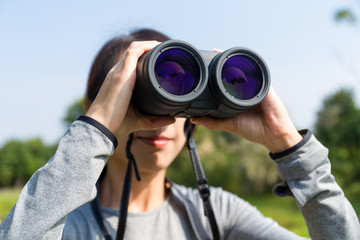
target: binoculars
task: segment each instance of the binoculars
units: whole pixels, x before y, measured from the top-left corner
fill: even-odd
[[[266,64],[258,54],[246,48],[235,47],[220,53],[200,50],[185,42],[177,40],[169,40],[160,44],[140,57],[137,66],[137,77],[131,102],[143,113],[151,115],[169,115],[188,118],[202,116],[209,116],[215,118],[227,118],[238,114],[260,103],[267,95],[270,85],[270,76]]]

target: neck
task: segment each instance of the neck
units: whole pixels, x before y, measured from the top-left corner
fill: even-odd
[[[165,170],[161,170],[156,172],[140,172],[141,177],[141,181],[137,181],[134,170],[133,169],[128,211],[131,212],[143,212],[150,211],[160,206],[164,202],[166,197],[165,188]],[[100,204],[105,207],[116,209],[119,209],[125,175],[126,173],[126,168],[117,166],[117,161],[109,161],[108,166],[107,173],[100,186],[99,192],[100,196]]]

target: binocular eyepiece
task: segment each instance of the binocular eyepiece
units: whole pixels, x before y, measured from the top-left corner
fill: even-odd
[[[162,43],[140,57],[137,67],[137,77],[132,99],[132,103],[141,111],[150,115],[170,115],[178,117],[187,117],[208,116],[216,118],[227,118],[238,114],[260,103],[266,96],[270,86],[270,77],[268,69],[265,63],[257,53],[245,48],[235,47],[220,53],[208,51],[200,51],[186,42],[175,40],[170,40]]]

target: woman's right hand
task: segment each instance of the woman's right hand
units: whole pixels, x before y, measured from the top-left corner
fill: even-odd
[[[160,117],[148,116],[141,114],[130,102],[136,79],[136,68],[139,57],[160,43],[156,41],[141,41],[131,43],[131,44],[118,63],[109,71],[105,80],[96,98],[87,112],[86,115],[100,122],[106,127],[118,138],[126,136],[132,132],[139,130],[143,130],[159,128],[173,123],[176,120],[170,116],[164,116]]]

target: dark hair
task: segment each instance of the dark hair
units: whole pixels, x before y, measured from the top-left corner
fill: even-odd
[[[110,70],[120,59],[120,58],[133,41],[158,40],[156,41],[162,42],[170,39],[169,37],[161,33],[154,30],[148,29],[141,29],[131,33],[127,36],[120,36],[112,39],[107,42],[102,48],[97,55],[92,65],[88,80],[87,86],[86,93],[85,97],[87,102],[93,102],[97,95],[99,91],[101,86]]]

